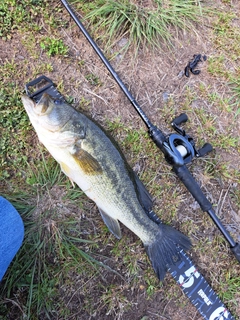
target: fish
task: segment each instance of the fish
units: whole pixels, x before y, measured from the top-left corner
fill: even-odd
[[[153,205],[151,197],[144,185],[128,164],[121,150],[114,139],[106,133],[104,129],[94,121],[63,100],[55,99],[45,92],[38,102],[25,95],[21,97],[23,105],[40,141],[60,165],[62,172],[84,192],[97,206],[104,222],[112,234],[121,239],[122,235],[120,223],[124,225],[141,239],[153,268],[160,281],[164,279],[169,266],[175,263],[181,249],[187,250],[192,246],[189,238],[169,225],[162,223],[158,224],[149,218],[147,213]]]

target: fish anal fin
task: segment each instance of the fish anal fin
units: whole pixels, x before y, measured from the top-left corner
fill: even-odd
[[[120,226],[118,220],[115,219],[111,217],[107,214],[101,209],[98,207],[99,210],[104,222],[108,228],[113,234],[116,238],[121,239],[122,236]]]
[[[151,197],[149,193],[144,185],[135,172],[133,172],[136,185],[137,192],[139,201],[144,210],[148,212],[152,210],[153,204],[152,198]]]
[[[102,169],[101,166],[97,160],[91,155],[86,151],[80,148],[78,148],[74,150],[74,154],[73,152],[72,155],[74,159],[78,164],[85,174],[90,175],[95,175],[100,174],[102,173]]]

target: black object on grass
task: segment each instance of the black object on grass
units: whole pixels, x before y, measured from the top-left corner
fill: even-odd
[[[201,71],[199,70],[195,70],[195,69],[197,66],[199,62],[206,61],[207,59],[206,55],[196,54],[197,55],[193,55],[193,59],[190,61],[189,62],[187,66],[185,68],[184,73],[186,77],[189,77],[189,70],[192,74],[196,75],[200,74]]]

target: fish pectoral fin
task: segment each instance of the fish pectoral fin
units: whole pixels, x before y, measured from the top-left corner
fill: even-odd
[[[93,175],[100,174],[102,173],[102,169],[101,166],[97,160],[91,155],[86,151],[80,148],[76,148],[72,154],[73,157],[78,164],[84,172],[88,175]]]
[[[114,219],[107,214],[101,209],[98,206],[98,208],[100,212],[104,222],[108,228],[113,234],[116,238],[121,239],[122,236],[120,226],[118,220]]]

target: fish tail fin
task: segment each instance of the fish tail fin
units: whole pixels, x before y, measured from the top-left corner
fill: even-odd
[[[168,269],[171,265],[175,264],[178,259],[180,249],[187,250],[191,247],[191,243],[188,237],[184,235],[180,232],[170,226],[163,224],[159,224],[160,229],[155,241],[149,244],[145,244],[145,248],[148,256],[152,264],[154,271],[161,282],[163,280]]]

